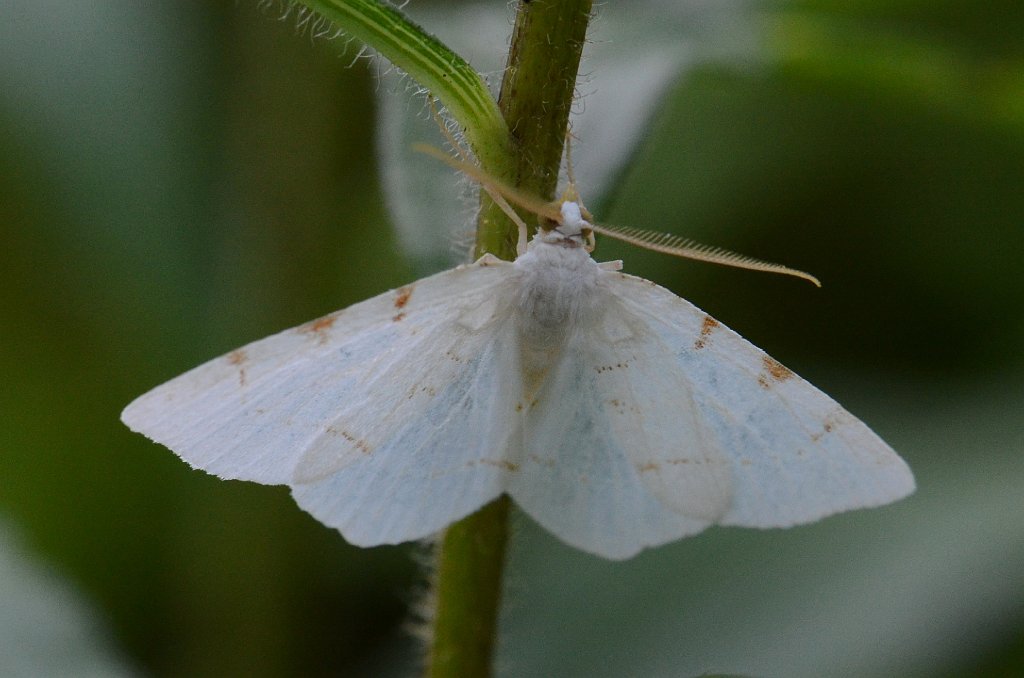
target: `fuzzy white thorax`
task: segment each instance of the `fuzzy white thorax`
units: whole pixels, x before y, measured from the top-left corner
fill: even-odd
[[[539,230],[526,252],[514,262],[517,273],[517,314],[520,336],[526,349],[538,352],[531,357],[539,367],[546,362],[544,355],[551,356],[559,351],[564,344],[569,329],[589,328],[599,314],[601,291],[599,279],[603,272],[584,247],[585,238],[583,231],[590,226],[583,218],[578,203],[566,201],[561,206],[563,222],[550,231]]]

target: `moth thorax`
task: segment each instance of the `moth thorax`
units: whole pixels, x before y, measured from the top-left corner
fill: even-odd
[[[542,242],[518,259],[515,264],[520,273],[516,303],[518,325],[522,342],[539,349],[558,348],[566,341],[566,332],[571,328],[578,329],[589,325],[599,304],[598,267],[583,248],[567,248]]]

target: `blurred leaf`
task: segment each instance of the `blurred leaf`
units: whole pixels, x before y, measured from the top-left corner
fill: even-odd
[[[0,39],[0,82],[19,105],[0,109],[0,214],[14,227],[0,255],[0,369],[7,379],[0,399],[2,504],[56,568],[69,571],[106,610],[123,645],[149,673],[264,675],[326,671],[363,659],[405,616],[404,594],[416,574],[405,549],[356,550],[300,512],[281,489],[240,487],[191,472],[168,452],[126,432],[116,415],[131,398],[165,378],[240,342],[344,305],[403,278],[382,225],[371,172],[349,158],[369,156],[369,89],[365,72],[348,70],[332,48],[324,59],[288,27],[250,10],[227,12],[201,2],[150,11],[112,1],[62,12],[31,2],[3,6],[0,17],[13,39]]]
[[[937,108],[945,108],[965,116],[999,122],[1024,135],[1024,49],[1012,55],[989,52],[981,54],[969,51],[956,41],[925,33],[920,25],[914,32],[881,20],[860,21],[822,10],[818,12],[779,12],[768,17],[768,54],[786,67],[812,77],[824,78],[856,88],[869,89],[881,94],[913,99]]]
[[[134,674],[127,663],[114,651],[107,630],[102,628],[101,617],[70,585],[29,555],[6,524],[0,522],[0,598],[3,602],[0,613],[0,674],[12,678],[24,677],[68,675],[84,678],[112,678]]]

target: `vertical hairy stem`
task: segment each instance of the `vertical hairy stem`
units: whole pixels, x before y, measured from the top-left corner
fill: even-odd
[[[511,135],[511,155],[504,167],[484,167],[500,175],[500,179],[543,198],[552,199],[556,186],[579,63],[593,0],[520,0],[506,69],[498,104]],[[438,548],[432,643],[426,673],[431,678],[474,678],[490,676],[500,598],[510,501],[504,496],[449,528],[443,537]],[[515,258],[518,228],[484,195],[478,222],[477,255],[488,252],[505,259]]]
[[[447,529],[440,544],[436,562],[434,597],[436,601],[430,650],[426,675],[431,678],[482,677],[490,675],[498,612],[500,603],[510,500],[503,496],[470,516],[454,524]]]
[[[576,78],[593,0],[520,0],[512,37],[511,47],[499,97],[499,107],[511,134],[512,160],[501,180],[547,200],[554,197],[570,109],[573,101]],[[518,234],[516,227],[487,196],[483,194],[478,226],[476,252],[478,257],[487,251],[503,259],[514,259]],[[535,220],[524,214],[532,235]]]
[[[494,101],[482,79],[466,61],[383,0],[294,0],[335,23],[340,29],[378,51],[441,101],[455,118],[485,172],[538,197],[550,200],[556,187],[571,104],[593,0],[519,0],[509,55],[498,102]],[[477,678],[490,676],[502,582],[510,501],[505,495],[447,529],[437,549],[431,645],[425,673],[432,678]],[[478,256],[488,252],[509,261],[516,256],[518,228],[486,195],[482,195],[476,246]],[[532,231],[536,229],[534,216],[522,215]]]

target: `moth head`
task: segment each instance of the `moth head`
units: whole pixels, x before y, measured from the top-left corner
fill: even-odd
[[[629,243],[647,249],[685,258],[759,271],[777,273],[802,278],[820,287],[820,283],[814,276],[799,270],[734,253],[720,248],[703,245],[675,235],[596,223],[583,204],[578,193],[569,152],[570,144],[566,143],[568,184],[560,201],[549,202],[521,191],[491,176],[469,160],[468,152],[461,148],[441,121],[431,100],[431,106],[439,125],[459,155],[456,159],[435,148],[422,144],[414,144],[415,149],[437,158],[476,181],[519,229],[518,253],[522,254],[526,249],[528,226],[509,203],[538,216],[540,226],[535,237],[537,241],[569,247],[584,247],[588,253],[595,249],[595,233]]]
[[[589,252],[594,249],[594,230],[588,219],[590,215],[577,200],[565,199],[559,204],[557,219],[545,217],[542,221],[537,237],[540,241],[565,247],[583,247]]]

